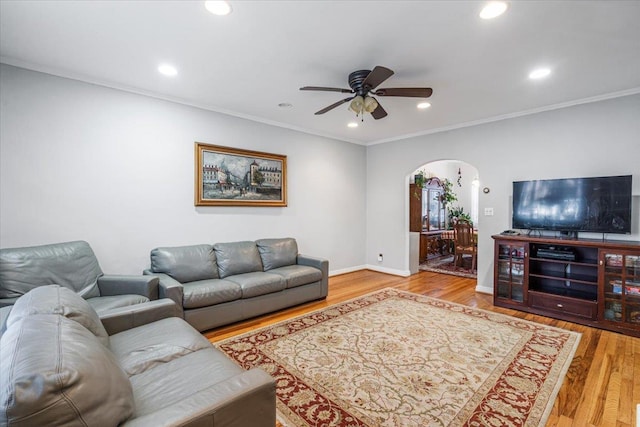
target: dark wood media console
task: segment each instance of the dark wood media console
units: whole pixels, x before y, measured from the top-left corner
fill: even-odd
[[[503,235],[494,235],[495,244],[494,273],[494,305],[511,308],[640,337],[640,242],[585,239],[565,239],[549,237],[538,237]]]

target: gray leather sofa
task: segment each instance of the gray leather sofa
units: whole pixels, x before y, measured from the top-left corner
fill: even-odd
[[[55,284],[70,289],[88,301],[107,325],[112,333],[125,328],[133,326],[151,311],[158,310],[175,311],[174,305],[167,305],[168,301],[153,301],[158,299],[158,278],[149,276],[104,275],[95,255],[89,244],[83,240],[38,246],[0,249],[0,307],[10,306],[21,296],[40,286]],[[8,309],[0,309],[0,319],[8,314]]]
[[[13,426],[150,426],[274,427],[275,423],[275,381],[261,369],[245,371],[229,359],[182,319],[175,317],[160,318],[147,324],[112,335],[108,335],[95,311],[85,300],[67,288],[54,285],[36,288],[18,299],[6,319],[5,332],[0,339],[0,425]]]
[[[152,250],[150,256],[150,267],[143,274],[159,276],[159,295],[163,298],[171,298],[183,311],[183,318],[197,329],[202,331],[317,299],[326,298],[328,290],[328,260],[298,254],[297,242],[293,238],[261,239],[261,240],[173,247],[160,247]]]

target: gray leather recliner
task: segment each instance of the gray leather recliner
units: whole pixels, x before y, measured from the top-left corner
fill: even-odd
[[[83,240],[37,246],[0,249],[0,307],[12,306],[18,298],[36,287],[54,284],[70,289],[86,300],[96,311],[111,333],[135,326],[136,317],[144,316],[147,311],[157,309],[174,312],[177,308],[168,301],[158,301],[158,278],[153,276],[117,275],[105,275],[102,270],[90,245]],[[6,317],[8,310],[3,308],[1,318]]]

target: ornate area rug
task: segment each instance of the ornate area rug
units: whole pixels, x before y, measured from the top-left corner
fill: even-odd
[[[341,304],[220,342],[215,345],[245,369],[260,367],[276,378],[278,419],[285,426],[395,426],[399,427],[450,426],[544,426],[580,339],[580,334],[398,290],[388,288]]]
[[[472,269],[472,261],[470,256],[464,257],[463,258],[462,266],[456,266],[454,263],[454,259],[453,255],[447,255],[429,260],[419,265],[419,270],[429,271],[446,274],[470,278],[477,278],[477,271]]]

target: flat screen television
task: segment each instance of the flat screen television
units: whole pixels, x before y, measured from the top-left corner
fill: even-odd
[[[517,229],[550,230],[570,233],[585,232],[626,234],[631,233],[632,175],[619,176],[539,180],[513,182],[513,208],[512,227]]]

